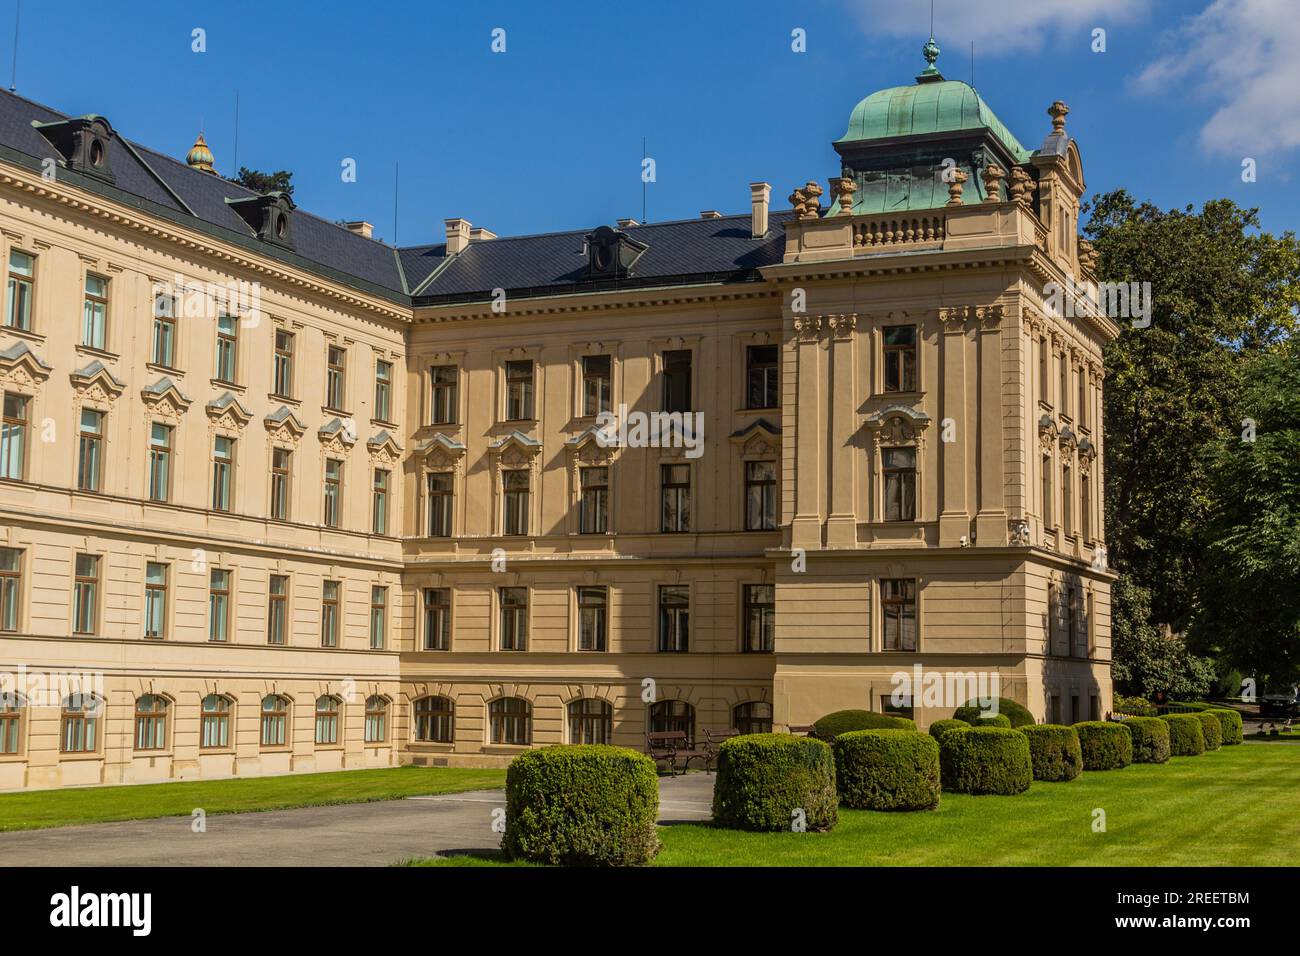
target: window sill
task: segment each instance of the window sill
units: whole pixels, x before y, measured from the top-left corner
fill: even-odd
[[[99,760],[103,760],[104,756],[100,753],[68,753],[60,752],[58,760],[63,761],[70,761],[75,762]]]
[[[301,400],[289,396],[281,395],[273,392],[268,394],[268,399],[274,402],[278,402],[298,407],[301,405]]]
[[[115,362],[119,360],[119,355],[106,350],[82,344],[74,346],[76,352],[94,356],[98,358],[110,360]]]
[[[150,362],[146,362],[146,368],[151,371],[168,376],[184,377],[184,371],[171,366]]]
[[[328,406],[321,406],[321,411],[323,415],[349,419],[353,418],[352,413],[340,409],[336,409]]]
[[[781,406],[750,407],[742,407],[737,409],[735,413],[740,414],[756,412],[771,412],[780,411]]]
[[[926,394],[924,390],[914,389],[912,390],[905,390],[893,391],[881,390],[875,393],[874,398],[882,400],[917,400],[923,398]]]
[[[397,424],[384,419],[370,418],[370,425],[386,429],[395,430],[399,428]]]
[[[13,326],[5,325],[0,326],[0,334],[12,335],[39,344],[45,343],[45,336],[29,329],[24,329]]]
[[[210,379],[210,384],[215,388],[229,390],[242,394],[246,391],[246,386],[216,378]]]

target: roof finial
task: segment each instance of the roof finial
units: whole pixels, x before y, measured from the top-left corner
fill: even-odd
[[[201,131],[186,158],[186,163],[191,167],[207,173],[215,173],[213,154],[206,143],[203,133]]]
[[[926,69],[917,76],[917,82],[923,82],[940,81],[944,79],[941,73],[937,70],[935,63],[941,51],[932,35],[923,47],[922,51],[927,64]]]

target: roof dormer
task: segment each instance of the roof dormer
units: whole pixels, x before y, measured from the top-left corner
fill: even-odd
[[[226,199],[227,203],[242,217],[255,232],[258,239],[289,249],[293,248],[290,213],[296,206],[286,193],[273,191],[268,193],[237,200]]]
[[[633,239],[624,232],[602,225],[587,237],[588,264],[587,278],[598,279],[623,278],[631,274],[635,261],[649,248],[647,244]]]
[[[106,118],[94,114],[48,123],[33,122],[33,127],[59,151],[66,166],[74,171],[97,178],[109,183],[115,183],[115,177],[111,169],[109,157],[109,143],[115,134]]]

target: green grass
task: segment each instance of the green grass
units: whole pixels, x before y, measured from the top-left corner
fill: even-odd
[[[679,824],[659,829],[664,846],[655,866],[1004,866],[1059,865],[1109,866],[1238,865],[1297,865],[1295,849],[1300,843],[1300,748],[1250,743],[1194,757],[1174,758],[1164,765],[1134,765],[1117,771],[1087,772],[1071,783],[1034,783],[1028,793],[1011,797],[944,794],[938,811],[891,813],[841,809],[839,825],[831,832],[761,834],[724,830],[701,824]],[[487,865],[491,858],[462,856],[414,863],[429,865]],[[1106,832],[1093,832],[1094,808],[1106,811]]]
[[[223,780],[69,789],[0,794],[0,831],[24,830],[103,822],[190,815],[195,808],[202,808],[208,815],[390,800],[409,796],[438,794],[503,787],[505,771],[491,769],[423,768],[404,767]]]

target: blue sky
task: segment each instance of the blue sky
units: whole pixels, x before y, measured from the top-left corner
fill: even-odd
[[[747,212],[750,181],[769,180],[779,206],[795,185],[839,173],[833,148],[856,101],[882,87],[910,83],[923,64],[919,51],[929,29],[929,0],[859,0],[563,3],[529,2],[223,2],[23,2],[17,92],[67,113],[101,112],[127,137],[181,158],[202,126],[222,172],[233,173],[235,94],[240,93],[238,162],[265,170],[293,169],[299,205],[330,219],[369,219],[383,239],[393,241],[394,163],[400,163],[399,242],[440,242],[445,218],[460,216],[503,235],[585,228],[642,213],[641,140],[656,163],[657,180],[646,188],[651,220],[695,217],[702,209]],[[976,42],[975,87],[1030,149],[1051,129],[1045,107],[1058,97],[1071,106],[1067,129],[1080,142],[1089,194],[1121,186],[1166,208],[1223,196],[1260,209],[1265,229],[1294,229],[1298,202],[1288,168],[1300,150],[1300,19],[1289,0],[1008,0],[995,4],[935,0],[939,66],[949,78],[970,80],[970,42]],[[0,0],[0,77],[10,71],[15,0]],[[1242,158],[1257,160],[1257,182],[1241,181]],[[356,159],[357,182],[342,182],[343,159]],[[194,28],[206,31],[206,53],[192,52]],[[1094,28],[1106,30],[1106,52],[1092,52]],[[506,52],[490,50],[495,28],[505,29]],[[806,31],[807,51],[793,52],[791,32]]]

